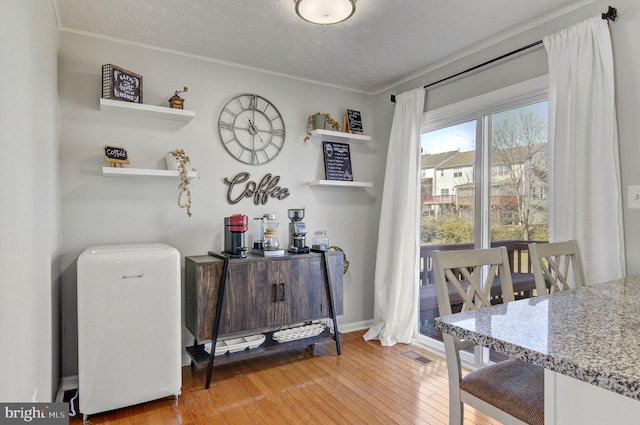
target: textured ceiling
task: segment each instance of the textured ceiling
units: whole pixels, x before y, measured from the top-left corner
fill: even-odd
[[[312,25],[296,17],[293,0],[55,0],[60,29],[89,33],[191,54],[367,93],[375,93],[446,58],[490,40],[505,36],[518,27],[557,13],[573,5],[588,2],[581,0],[356,0],[357,10],[351,19],[333,26]]]

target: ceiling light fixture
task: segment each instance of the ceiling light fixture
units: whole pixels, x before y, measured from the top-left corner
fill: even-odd
[[[330,25],[345,21],[353,15],[356,9],[355,0],[296,0],[295,11],[302,19],[311,23],[322,25]]]

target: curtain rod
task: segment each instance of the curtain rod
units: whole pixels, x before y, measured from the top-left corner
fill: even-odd
[[[425,89],[451,79],[470,72],[482,67],[518,53],[543,43],[542,39],[525,46],[517,49],[477,65],[429,84],[422,87]],[[617,9],[609,5],[607,13],[602,13],[602,19],[609,21],[615,21],[617,17]],[[391,102],[395,102],[395,95],[391,95]]]

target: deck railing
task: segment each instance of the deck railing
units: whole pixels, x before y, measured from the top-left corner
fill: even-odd
[[[501,240],[503,241],[492,241],[491,247],[505,246],[507,248],[511,271],[513,273],[532,273],[531,263],[528,253],[528,244],[534,242],[542,243],[547,241]],[[430,284],[432,265],[431,252],[438,250],[457,250],[472,249],[475,247],[473,243],[458,243],[454,244],[435,244],[421,245],[420,250],[420,285]]]
[[[420,254],[420,309],[421,333],[441,340],[441,334],[433,328],[433,319],[439,315],[437,307],[436,293],[433,279],[431,254],[435,251],[474,249],[474,243],[459,243],[455,244],[437,244],[421,245]],[[543,241],[504,240],[492,242],[491,247],[505,246],[507,248],[515,294],[516,297],[530,297],[535,287],[530,258],[528,254],[528,244],[532,242],[547,242]],[[501,302],[499,297],[494,301]]]
[[[456,196],[454,195],[424,195],[423,198],[423,203],[426,204],[454,204],[456,200]]]

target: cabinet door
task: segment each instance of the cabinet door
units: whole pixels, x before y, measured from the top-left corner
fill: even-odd
[[[280,281],[281,285],[284,289],[284,300],[281,300],[282,316],[283,323],[294,323],[323,317],[324,282],[323,275],[322,261],[321,257],[299,257],[295,259],[284,261],[280,261]]]
[[[276,319],[276,313],[278,306],[275,301],[279,273],[279,269],[276,263],[268,261],[252,261],[242,262],[238,261],[230,263],[221,321],[220,334],[222,335],[259,329],[277,324]]]
[[[185,260],[185,321],[187,329],[199,340],[205,340],[210,339],[212,335],[216,308],[218,301],[219,285],[223,269],[223,265],[222,261],[210,260],[203,260],[202,257],[187,257]]]

